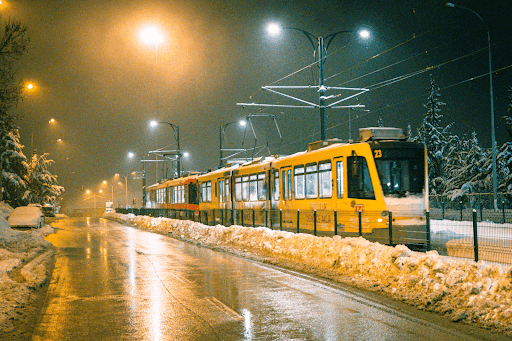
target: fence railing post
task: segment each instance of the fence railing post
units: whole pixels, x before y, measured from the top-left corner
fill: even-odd
[[[297,209],[297,233],[300,233],[300,209]]]
[[[427,251],[430,251],[431,249],[431,235],[430,216],[430,212],[428,209],[425,214],[426,214],[426,231],[427,247]]]
[[[358,211],[359,225],[359,236],[362,236],[362,212],[360,211]]]
[[[279,218],[280,224],[279,222],[280,226],[280,231],[284,230],[283,229],[282,222],[282,209],[280,209]]]
[[[314,236],[317,236],[317,211],[315,208],[314,213]]]
[[[272,221],[270,218],[270,225],[268,224],[269,220],[269,214],[271,214],[271,210],[265,209],[265,226],[270,227],[271,230],[272,228]]]
[[[389,244],[390,246],[394,246],[393,243],[393,233],[392,229],[393,229],[392,217],[392,213],[393,212],[389,211],[388,216],[389,222],[388,220],[389,232]]]
[[[244,213],[243,208],[241,211],[240,209],[241,215],[241,226],[244,226]]]
[[[338,234],[337,227],[338,229],[337,222],[337,210],[334,210],[334,235],[337,235]]]
[[[476,210],[473,210],[473,228],[474,246],[474,256],[475,262],[478,262],[478,234],[477,219]]]
[[[459,202],[460,206],[460,221],[464,220],[463,219],[463,202],[462,200]]]
[[[445,203],[443,200],[442,205],[442,220],[446,219],[445,218]]]
[[[256,223],[255,225],[255,209],[253,209],[252,212],[252,227],[255,227]]]
[[[206,223],[204,224],[209,225],[208,215],[208,211],[206,209],[205,213]]]
[[[506,201],[502,200],[502,216],[503,224],[505,224],[505,202]]]

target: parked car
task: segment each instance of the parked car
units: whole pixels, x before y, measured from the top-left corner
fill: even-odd
[[[44,204],[41,209],[43,213],[46,217],[55,217],[55,209],[53,205],[49,204]]]
[[[42,228],[45,224],[45,218],[43,212],[38,207],[34,206],[21,206],[14,209],[8,218],[8,222],[11,228]]]

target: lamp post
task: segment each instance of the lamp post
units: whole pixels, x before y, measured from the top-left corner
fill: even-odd
[[[225,129],[230,125],[236,123],[243,127],[247,124],[245,120],[238,120],[240,121],[235,121],[227,123],[222,126],[220,126],[219,135],[219,143],[220,147],[219,152],[220,152],[219,163],[219,168],[223,168],[223,137],[225,133]]]
[[[143,168],[141,173],[142,183],[142,208],[145,208],[146,204],[146,182],[145,163],[146,161],[139,157],[141,162],[142,162]],[[128,155],[129,158],[132,159],[136,156],[136,154],[132,152],[129,152]]]
[[[493,95],[492,63],[491,58],[491,49],[490,30],[488,26],[481,16],[477,13],[471,9],[448,2],[445,6],[452,8],[458,8],[466,10],[476,15],[479,19],[484,25],[487,32],[488,48],[489,73],[490,91],[491,124],[492,147],[493,169],[493,189],[494,209],[498,209],[497,202],[497,171],[496,148],[495,127]]]
[[[325,131],[325,114],[326,98],[325,94],[327,89],[325,85],[324,67],[327,50],[334,38],[341,33],[350,33],[355,32],[350,30],[341,30],[330,34],[325,37],[317,37],[311,33],[302,29],[291,27],[282,27],[276,24],[269,24],[267,27],[267,31],[272,35],[278,35],[282,29],[291,30],[295,30],[303,33],[311,44],[313,48],[315,57],[318,55],[318,61],[317,63],[320,70],[319,75],[319,100],[321,140],[326,140]],[[369,38],[370,34],[368,30],[360,30],[359,34],[361,38],[365,39]]]
[[[151,121],[150,124],[153,127],[159,124],[166,124],[170,126],[173,130],[175,139],[177,143],[176,155],[177,159],[177,176],[180,177],[181,175],[181,160],[180,145],[179,126],[173,124],[168,122],[163,122]]]
[[[125,208],[128,208],[126,207],[128,204],[128,188],[127,181],[128,175],[124,175],[122,174],[116,173],[115,176],[118,177],[120,176],[125,178]]]

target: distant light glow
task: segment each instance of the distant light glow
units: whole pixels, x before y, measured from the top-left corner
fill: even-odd
[[[60,137],[58,140],[57,138],[57,142],[60,142],[58,143],[62,142],[62,140]]]
[[[359,36],[364,39],[368,39],[370,36],[370,32],[368,30],[364,29],[359,31]]]
[[[267,25],[267,31],[271,36],[275,36],[279,35],[281,31],[281,27],[279,24],[275,23],[271,23]]]
[[[49,124],[51,124],[55,122],[55,120],[56,119],[52,118],[49,120]]]
[[[27,89],[31,90],[32,88],[33,90],[34,85],[30,83],[27,85]]]
[[[140,31],[140,38],[144,43],[153,45],[157,45],[163,43],[164,39],[164,37],[160,30],[155,26],[147,26]]]
[[[184,152],[183,155],[185,158],[188,158],[190,154],[188,152]]]
[[[150,126],[152,127],[156,127],[158,124],[159,123],[155,120],[151,120],[150,122]]]
[[[107,183],[107,181],[104,180],[103,183],[105,186]]]
[[[247,125],[247,121],[243,120],[241,120],[240,119],[239,124],[241,127],[245,127]]]
[[[132,152],[129,152],[128,155],[129,158],[132,158],[136,155]]]

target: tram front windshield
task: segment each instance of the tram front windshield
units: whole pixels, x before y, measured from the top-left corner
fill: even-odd
[[[424,151],[421,149],[393,150],[383,150],[383,157],[375,159],[378,172],[384,195],[402,197],[411,194],[419,194],[423,193],[425,184]]]

